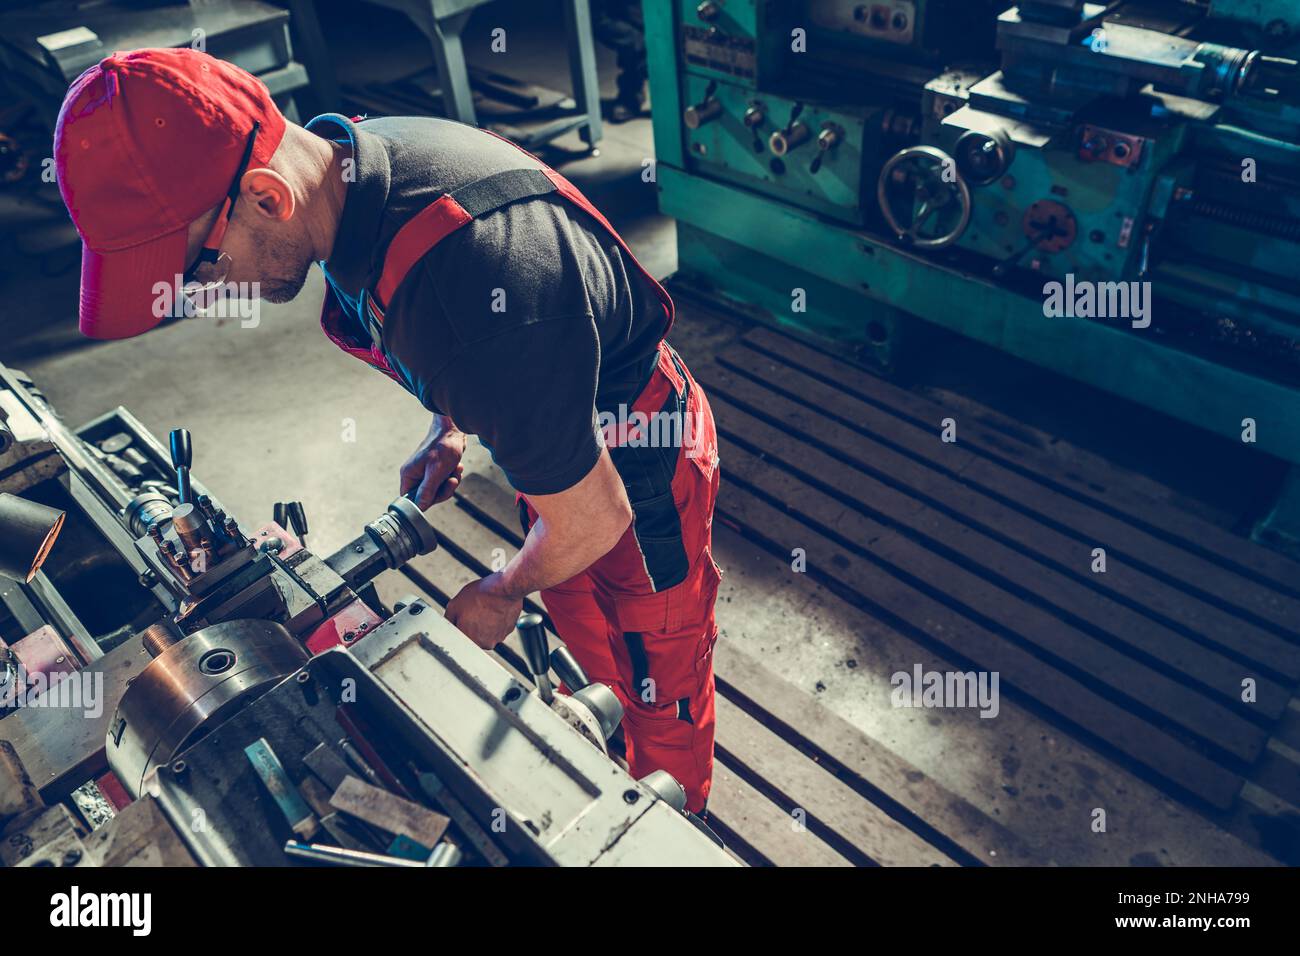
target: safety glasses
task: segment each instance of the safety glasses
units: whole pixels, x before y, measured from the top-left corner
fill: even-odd
[[[244,149],[243,156],[219,213],[196,258],[184,273],[182,285],[183,294],[200,309],[216,290],[223,286],[230,272],[231,260],[220,248],[233,213],[234,206],[239,196],[241,180],[250,162],[261,123],[254,122]],[[206,266],[212,267],[205,270],[206,278],[200,279],[197,273]]]

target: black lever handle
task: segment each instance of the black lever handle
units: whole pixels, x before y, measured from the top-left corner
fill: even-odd
[[[298,501],[288,502],[287,509],[287,516],[290,523],[291,529],[300,541],[304,541],[309,529],[303,505]]]
[[[273,507],[273,521],[282,528],[293,533],[301,543],[305,544],[305,537],[309,529],[302,502],[296,501],[289,502],[276,502]]]
[[[550,657],[551,667],[564,685],[571,691],[576,691],[592,682],[572,653],[567,647],[561,646],[552,651]]]
[[[189,473],[192,462],[192,443],[191,436],[187,429],[181,428],[171,430],[169,437],[172,467],[176,469],[178,497],[180,503],[191,502],[192,496]]]
[[[550,658],[549,653],[549,644],[541,614],[531,612],[523,614],[518,618],[517,627],[520,633],[530,670],[536,680],[539,693],[543,700],[550,704],[553,695],[549,677]]]

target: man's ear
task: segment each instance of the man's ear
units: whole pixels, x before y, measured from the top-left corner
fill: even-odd
[[[268,168],[257,168],[246,171],[241,180],[241,193],[244,200],[253,205],[265,216],[274,220],[287,221],[292,217],[295,210],[295,200],[293,191],[286,179],[277,172]]]

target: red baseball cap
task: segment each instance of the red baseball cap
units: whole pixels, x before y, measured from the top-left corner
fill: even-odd
[[[286,121],[262,82],[236,66],[193,49],[149,49],[113,54],[82,74],[69,88],[58,119],[54,144],[58,185],[83,244],[79,321],[82,333],[93,338],[126,338],[155,327],[166,314],[155,316],[159,282],[174,290],[189,264],[186,260],[188,227],[223,202],[241,163],[254,122],[260,124],[250,164],[265,167],[284,136]]]

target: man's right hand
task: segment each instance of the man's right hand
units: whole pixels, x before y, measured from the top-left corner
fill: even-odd
[[[463,474],[461,459],[465,450],[467,438],[446,416],[435,416],[429,432],[414,453],[400,468],[400,493],[409,496],[423,510],[451,497]]]

